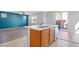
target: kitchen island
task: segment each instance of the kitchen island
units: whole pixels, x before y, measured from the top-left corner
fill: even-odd
[[[55,29],[53,27],[49,26],[31,26],[30,29],[30,47],[47,47],[52,43],[55,41]]]

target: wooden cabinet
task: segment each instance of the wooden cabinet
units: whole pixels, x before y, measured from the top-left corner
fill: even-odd
[[[50,45],[48,44],[51,44],[54,40],[54,36],[55,38],[54,34],[55,36],[54,30],[53,30],[49,28],[49,29],[42,30],[40,31],[32,29],[30,29],[30,47],[46,47]]]
[[[42,31],[41,32],[41,46],[44,47],[48,46],[49,44],[49,29],[47,29]]]
[[[51,44],[54,40],[55,42],[55,29],[50,29],[50,35],[49,44]]]
[[[40,46],[41,43],[41,39],[40,41],[41,37],[41,32],[36,30],[30,29],[30,47],[40,47],[41,45]]]

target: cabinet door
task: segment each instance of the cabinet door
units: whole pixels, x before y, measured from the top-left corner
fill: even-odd
[[[44,47],[48,46],[49,44],[49,29],[45,29],[47,30],[43,30],[41,33],[41,46]]]
[[[49,43],[51,44],[55,39],[55,29],[50,29],[50,38]]]
[[[40,47],[41,43],[40,45],[40,31],[34,30],[31,29],[30,32],[30,46],[33,47]]]

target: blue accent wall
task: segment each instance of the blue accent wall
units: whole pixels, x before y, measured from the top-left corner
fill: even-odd
[[[0,11],[0,29],[7,28],[12,28],[19,27],[28,26],[28,15],[19,14],[15,13],[8,12]]]

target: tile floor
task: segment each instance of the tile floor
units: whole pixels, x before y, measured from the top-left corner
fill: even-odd
[[[23,38],[20,38],[13,40],[0,44],[0,47],[26,47],[26,37],[21,37]]]
[[[69,35],[70,33],[63,31],[59,31],[56,35],[56,40],[48,47],[79,47],[79,34],[74,33],[74,35],[73,36]],[[1,44],[0,43],[0,47],[28,47],[25,45],[29,45],[25,43],[29,42],[27,40],[26,42],[26,37],[21,37],[23,38],[19,38],[15,40],[14,40]],[[71,36],[72,38],[73,39],[70,38]],[[27,39],[28,39],[28,38],[27,37]]]
[[[50,45],[50,47],[79,47],[79,44],[78,44],[71,42],[59,39],[58,38],[55,42]]]
[[[70,33],[63,31],[59,31],[56,36],[57,39],[54,41],[55,42],[51,44],[50,47],[79,47],[79,34],[74,33],[74,35],[72,36],[68,35],[70,34]],[[72,40],[71,38],[72,37]]]

